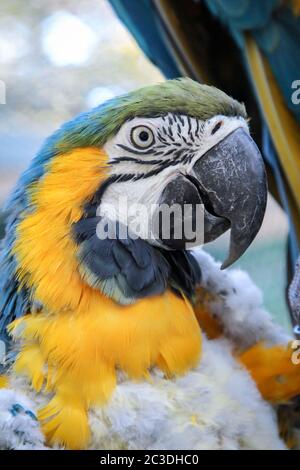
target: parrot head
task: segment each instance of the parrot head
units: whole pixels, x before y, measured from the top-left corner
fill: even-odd
[[[123,304],[134,302],[138,298],[161,294],[171,285],[190,296],[199,275],[193,257],[186,248],[199,242],[198,232],[202,232],[200,240],[205,243],[213,240],[229,229],[231,233],[229,254],[222,267],[227,267],[241,256],[251,243],[260,228],[265,211],[267,190],[263,161],[255,144],[250,136],[244,106],[217,89],[183,78],[143,88],[111,100],[67,123],[49,138],[21,179],[8,205],[8,218],[1,263],[3,276],[0,289],[3,293],[0,304],[2,315],[0,330],[12,319],[34,309],[34,301],[54,310],[74,308],[82,302],[88,286]],[[182,209],[170,215],[170,232],[165,234],[161,208],[174,207]],[[116,237],[102,237],[111,221],[117,229]],[[192,238],[183,230],[180,237],[175,230],[189,223],[192,228]],[[120,236],[119,232],[124,226],[127,236]],[[149,236],[149,226],[157,227],[153,230]]]
[[[144,111],[130,114],[117,131],[105,144],[104,148],[109,160],[110,176],[102,189],[99,213],[130,227],[138,228],[140,236],[152,243],[169,250],[181,250],[193,245],[212,241],[231,228],[231,234],[229,255],[222,267],[227,267],[239,258],[249,246],[261,226],[265,211],[267,191],[264,165],[259,151],[249,133],[244,107],[217,89],[183,79],[149,89],[150,100],[144,100],[140,90],[131,95],[132,102],[127,106],[143,103]],[[186,225],[189,221],[192,233],[186,234]],[[170,208],[174,208],[173,217],[168,218]],[[202,207],[202,213],[197,212],[196,207]],[[149,227],[153,228],[149,235]]]
[[[103,146],[109,162],[109,176],[98,192],[98,214],[104,217],[103,221],[117,221],[127,227],[133,227],[133,233],[139,228],[139,236],[165,249],[181,250],[202,240],[206,244],[231,229],[229,256],[221,267],[227,267],[239,258],[249,246],[260,228],[265,211],[267,190],[264,166],[258,148],[250,136],[244,106],[217,89],[196,83],[189,79],[181,79],[136,91],[107,104],[105,119],[114,127]],[[194,239],[186,239],[184,228],[186,221],[194,228]],[[169,207],[177,207],[179,211],[174,210],[173,219],[167,217]],[[198,224],[196,208],[202,206]],[[158,211],[162,206],[166,208],[165,215]],[[165,237],[162,225],[168,223]],[[153,228],[149,238],[149,227]]]

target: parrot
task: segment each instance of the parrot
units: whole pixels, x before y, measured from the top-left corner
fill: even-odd
[[[267,168],[270,191],[285,211],[289,222],[289,233],[287,251],[287,285],[291,282],[299,254],[300,238],[299,212],[300,208],[300,165],[299,161],[300,147],[299,79],[300,71],[299,49],[300,37],[300,0],[294,0],[143,0],[110,0],[111,6],[147,56],[162,72],[166,78],[175,78],[182,75],[186,75],[198,81],[213,85],[236,97],[245,103],[251,115],[251,126],[253,134],[261,150]],[[290,308],[291,318],[294,324],[294,317]]]
[[[69,449],[109,448],[117,449],[284,448],[288,445],[279,434],[275,411],[278,404],[288,402],[300,393],[300,371],[292,359],[291,338],[275,324],[262,306],[261,294],[244,272],[226,269],[246,251],[260,229],[266,208],[267,182],[262,157],[251,135],[245,106],[218,89],[184,77],[148,86],[112,99],[66,123],[47,140],[19,181],[6,206],[5,236],[1,242],[0,275],[0,336],[5,353],[0,380],[0,445],[5,448],[59,447]],[[229,254],[220,267],[198,245],[212,241],[230,229]],[[175,211],[170,220],[170,233],[165,233],[163,209],[175,206],[185,210]],[[195,228],[191,238],[184,230],[179,237],[176,230],[188,222]],[[155,231],[148,231],[154,221]]]

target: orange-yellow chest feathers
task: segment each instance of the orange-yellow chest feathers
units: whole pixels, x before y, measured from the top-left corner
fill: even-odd
[[[151,367],[157,366],[169,376],[183,373],[198,363],[201,349],[201,336],[199,327],[192,308],[188,301],[168,290],[162,295],[140,300],[129,306],[121,306],[86,284],[80,274],[77,256],[77,246],[72,237],[72,225],[82,217],[84,204],[93,197],[107,173],[107,157],[104,152],[93,148],[78,149],[53,159],[41,181],[29,190],[33,210],[26,214],[17,229],[16,241],[13,249],[18,265],[18,279],[32,290],[34,298],[44,306],[42,312],[27,315],[11,325],[11,333],[22,342],[23,346],[15,365],[15,372],[28,375],[35,390],[53,394],[48,405],[41,410],[40,417],[49,442],[58,442],[71,448],[81,448],[87,444],[89,434],[87,411],[89,407],[107,400],[115,387],[118,369],[133,379],[147,379]]]
[[[68,154],[61,155],[53,159],[48,166],[46,173],[42,180],[30,188],[30,201],[33,207],[32,213],[26,214],[17,229],[16,240],[13,250],[18,262],[18,276],[21,281],[34,290],[36,298],[51,312],[58,312],[65,309],[75,310],[80,306],[85,309],[95,294],[81,279],[78,269],[78,262],[76,256],[76,245],[72,237],[72,225],[81,218],[84,205],[94,194],[105,177],[107,169],[107,157],[104,152],[93,148],[76,149]]]

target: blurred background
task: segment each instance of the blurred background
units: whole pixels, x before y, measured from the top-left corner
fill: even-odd
[[[81,112],[97,105],[109,98],[137,87],[165,80],[162,74],[148,59],[116,14],[109,2],[105,0],[26,0],[9,0],[0,2],[0,78],[6,85],[6,104],[0,104],[0,209],[19,175],[38,150],[45,137],[54,131],[60,124]],[[287,278],[286,258],[288,225],[287,217],[274,198],[270,195],[266,216],[260,234],[247,252],[235,266],[247,270],[256,283],[263,290],[266,308],[288,329],[291,325],[285,297]],[[224,259],[224,253],[227,248],[228,236],[224,236],[206,248],[217,258]]]

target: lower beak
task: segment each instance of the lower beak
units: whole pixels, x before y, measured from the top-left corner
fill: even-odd
[[[194,207],[200,204],[204,206],[204,216],[203,239],[204,243],[214,240],[230,228],[231,230],[229,255],[222,265],[222,269],[226,268],[236,261],[247,249],[260,229],[264,216],[267,198],[267,185],[264,164],[260,153],[254,141],[244,129],[238,128],[198,159],[189,175],[181,175],[166,186],[161,198],[160,204],[172,204],[176,203],[182,205],[189,203]],[[187,240],[172,238],[168,240],[158,237],[165,246],[172,249],[185,249]],[[191,211],[191,217],[195,218],[196,211]],[[179,224],[185,222],[180,219]]]
[[[264,165],[261,155],[254,141],[244,129],[238,128],[206,153],[196,162],[192,170],[192,175],[207,213],[207,223],[205,223],[205,241],[210,241],[220,235],[220,226],[223,232],[231,227],[229,255],[222,265],[222,269],[226,268],[239,259],[253,241],[261,226],[265,212],[267,197],[267,184]]]

